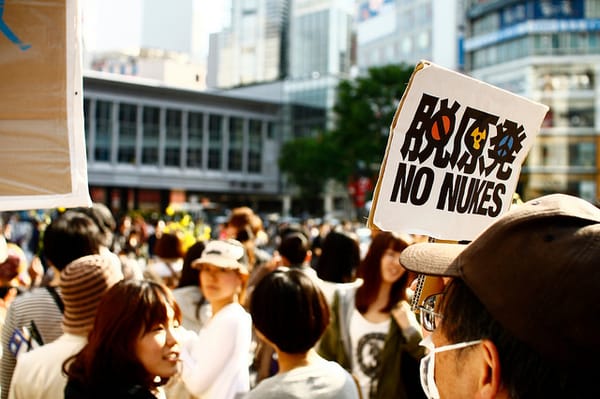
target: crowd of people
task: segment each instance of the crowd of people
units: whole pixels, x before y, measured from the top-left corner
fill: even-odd
[[[275,398],[584,398],[600,396],[594,381],[596,344],[600,326],[597,318],[599,274],[594,268],[600,253],[600,209],[578,198],[556,193],[515,206],[470,243],[439,243],[399,232],[372,231],[367,250],[362,252],[352,224],[277,223],[268,225],[249,207],[234,208],[222,226],[190,235],[167,219],[151,224],[138,217],[117,221],[109,209],[101,204],[56,212],[44,223],[34,223],[29,230],[14,224],[15,219],[3,219],[0,247],[1,398],[197,398],[208,399]],[[424,276],[438,288],[424,297],[415,286],[416,277]]]

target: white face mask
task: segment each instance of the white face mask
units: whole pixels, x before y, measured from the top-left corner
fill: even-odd
[[[447,345],[436,348],[434,345],[430,335],[429,335],[421,341],[420,345],[425,347],[430,351],[427,355],[421,359],[420,366],[420,377],[423,390],[428,399],[440,399],[440,395],[435,382],[435,353],[458,349],[478,344],[482,341],[480,340],[470,341]]]

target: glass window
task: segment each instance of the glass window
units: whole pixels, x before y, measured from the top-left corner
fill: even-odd
[[[272,140],[275,139],[275,124],[272,122],[268,122],[267,125],[267,137]]]
[[[182,135],[182,112],[178,110],[167,109],[166,114],[165,158],[164,160],[165,166],[180,166],[180,159]]]
[[[118,163],[135,163],[136,128],[137,116],[137,106],[132,104],[125,104],[123,103],[119,105],[119,135],[118,158]]]
[[[209,115],[209,133],[208,164],[208,168],[217,170],[221,169],[221,165],[222,159],[221,155],[222,141],[222,127],[223,117],[220,115]]]
[[[95,143],[95,161],[110,161],[110,153],[112,138],[112,122],[111,124],[112,116],[112,102],[99,100],[96,102],[95,123],[96,130]]]
[[[202,155],[203,133],[203,125],[204,115],[200,113],[190,112],[188,115],[188,138],[187,161],[187,166],[194,168],[194,167],[198,168],[202,167]]]
[[[243,155],[244,134],[243,129],[243,119],[239,118],[231,118],[230,121],[229,147],[228,160],[228,169],[231,171],[242,171]]]
[[[596,147],[594,142],[577,142],[575,143],[569,143],[569,161],[570,165],[580,166],[585,167],[596,167],[596,153],[595,149]]]
[[[249,141],[248,164],[248,172],[255,173],[260,173],[262,168],[261,169],[262,161],[261,155],[262,141],[262,125],[261,121],[257,120],[249,120]]]
[[[157,107],[144,107],[143,112],[143,131],[142,154],[142,164],[158,165],[159,130],[160,120],[160,109]]]
[[[529,164],[531,166],[572,167],[578,167],[595,168],[596,164],[596,145],[592,138],[586,137],[543,137],[534,149]]]
[[[586,0],[585,3],[585,18],[600,18],[600,0]]]

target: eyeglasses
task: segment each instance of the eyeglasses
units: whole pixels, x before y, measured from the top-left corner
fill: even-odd
[[[444,294],[440,293],[427,297],[423,302],[423,304],[418,306],[420,313],[420,319],[422,327],[429,332],[433,332],[437,328],[439,321],[443,318],[442,314],[435,311],[436,304],[438,299]]]

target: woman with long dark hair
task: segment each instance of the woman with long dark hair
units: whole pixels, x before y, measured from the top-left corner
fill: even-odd
[[[337,361],[357,378],[360,384],[364,398],[418,398],[423,396],[419,383],[419,362],[424,353],[419,343],[421,339],[420,327],[408,303],[407,289],[411,281],[409,273],[399,262],[400,254],[411,242],[410,238],[405,238],[390,232],[378,232],[372,240],[368,251],[357,270],[357,277],[362,280],[362,285],[357,288],[338,289],[334,296],[332,307],[332,323],[321,339],[319,353],[327,359]]]
[[[176,373],[179,354],[179,347],[175,334],[181,318],[180,311],[168,288],[156,282],[135,280],[126,280],[117,284],[107,291],[99,304],[93,328],[88,337],[88,344],[76,355],[66,360],[62,368],[69,379],[65,391],[65,399],[125,398],[155,399],[165,397],[160,388],[172,376]]]

